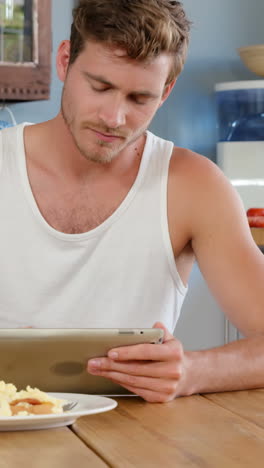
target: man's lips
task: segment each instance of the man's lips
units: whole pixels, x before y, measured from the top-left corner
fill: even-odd
[[[105,134],[100,132],[100,131],[90,128],[90,130],[91,130],[95,133],[98,138],[104,141],[110,142],[115,141],[119,139],[123,138],[123,137],[115,135],[109,134]]]

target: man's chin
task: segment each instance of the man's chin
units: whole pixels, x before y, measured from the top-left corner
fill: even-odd
[[[103,155],[105,156],[99,155],[94,155],[88,154],[90,155],[83,155],[85,156],[87,160],[92,161],[92,162],[104,165],[111,163],[116,156],[117,155]]]
[[[98,151],[98,152],[85,149],[86,148],[82,148],[78,147],[82,155],[88,160],[96,163],[105,164],[111,163],[118,155],[120,152],[119,150],[115,151]]]
[[[106,164],[111,162],[128,146],[128,142],[125,140],[123,140],[121,145],[120,143],[115,145],[111,144],[100,143],[94,147],[88,148],[83,147],[83,151],[82,152],[86,158],[95,162]]]

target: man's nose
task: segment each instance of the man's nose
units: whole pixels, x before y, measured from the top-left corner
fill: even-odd
[[[110,128],[115,129],[122,126],[126,124],[126,105],[121,99],[115,98],[113,99],[106,99],[103,105],[100,110],[99,115],[100,120],[103,122],[106,127]]]

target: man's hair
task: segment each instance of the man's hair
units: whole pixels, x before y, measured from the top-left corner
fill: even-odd
[[[125,50],[128,57],[141,61],[148,61],[163,53],[167,53],[173,57],[173,65],[167,80],[167,84],[174,80],[181,72],[186,58],[189,40],[190,22],[187,18],[181,2],[172,0],[80,0],[78,5],[73,11],[73,20],[70,40],[71,44],[69,65],[73,64],[77,57],[84,49],[87,40],[93,40],[115,46]]]

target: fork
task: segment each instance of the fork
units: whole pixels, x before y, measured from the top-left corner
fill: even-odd
[[[77,402],[70,402],[62,406],[63,411],[69,411],[73,409],[77,404]]]

